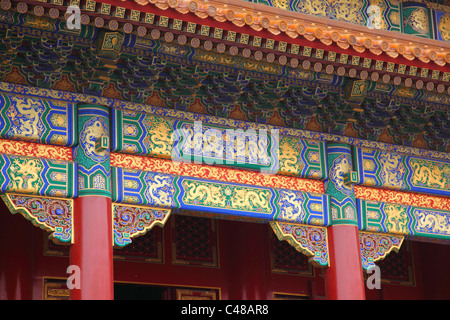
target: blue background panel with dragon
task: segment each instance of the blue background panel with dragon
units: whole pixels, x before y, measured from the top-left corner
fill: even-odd
[[[39,143],[66,146],[72,146],[76,144],[76,108],[74,103],[59,102],[54,100],[46,100],[37,98],[1,93],[0,98],[0,137],[6,139],[24,140]]]
[[[251,217],[269,221],[275,221],[325,226],[330,224],[329,214],[330,200],[328,195],[302,192],[293,190],[277,189],[202,179],[131,169],[112,167],[113,186],[112,201],[116,203],[125,203],[139,205],[163,207],[222,214],[238,217]]]
[[[355,148],[354,153],[356,161],[355,171],[357,171],[358,179],[357,184],[368,186],[399,190],[404,191],[410,191],[448,196],[450,196],[450,161],[431,160],[413,156],[409,156],[397,153],[388,152],[364,148]]]
[[[436,238],[445,239],[450,239],[450,212],[436,209],[423,208],[412,206],[357,199],[358,215],[358,226],[361,231],[365,231],[403,235],[411,238],[418,237]]]
[[[0,168],[1,172],[0,181],[0,192],[5,193],[15,193],[33,195],[67,198],[75,198],[77,195],[77,189],[75,184],[77,171],[77,163],[57,160],[0,154]]]

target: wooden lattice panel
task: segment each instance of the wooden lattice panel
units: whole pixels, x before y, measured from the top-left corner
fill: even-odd
[[[215,220],[195,217],[178,215],[179,216],[173,216],[172,225],[172,261],[176,264],[185,264],[211,266],[217,266],[217,243],[216,224]]]

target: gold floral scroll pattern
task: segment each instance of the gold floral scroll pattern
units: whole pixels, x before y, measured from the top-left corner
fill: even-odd
[[[156,225],[163,227],[170,215],[171,209],[126,205],[114,203],[113,202],[112,207],[113,218],[114,246],[119,247],[123,247],[133,241],[130,239],[143,235],[150,230]]]
[[[398,252],[405,237],[401,236],[396,236],[383,234],[364,232],[359,232],[359,238],[361,254],[362,267],[367,270],[374,266],[375,266],[375,262],[383,259],[392,251]]]
[[[274,188],[287,189],[317,193],[324,193],[323,181],[312,180],[286,176],[274,175],[264,175],[257,172],[238,169],[219,167],[197,164],[192,164],[180,162],[173,162],[170,160],[115,153],[111,153],[111,166],[142,170],[165,173],[183,176],[202,178],[213,180],[268,187]]]
[[[46,198],[37,196],[30,196],[15,194],[5,194],[0,195],[12,214],[19,213],[23,215],[27,220],[31,221],[33,225],[51,233],[49,237],[53,241],[58,244],[71,244],[73,240],[72,233],[73,199]]]
[[[365,200],[383,202],[407,205],[418,207],[438,209],[448,211],[450,211],[450,197],[433,196],[424,194],[404,192],[374,188],[364,187],[355,185],[354,188],[356,198]]]
[[[39,158],[45,158],[50,159],[71,161],[73,160],[72,153],[72,148],[50,145],[46,145],[35,143],[3,139],[0,139],[0,153],[29,156]]]
[[[327,229],[323,227],[314,227],[305,225],[276,222],[269,222],[279,241],[285,240],[298,251],[309,257],[309,262],[318,267],[329,267],[329,262]]]

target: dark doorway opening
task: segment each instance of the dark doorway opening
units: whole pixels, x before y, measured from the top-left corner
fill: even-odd
[[[114,283],[114,299],[117,300],[165,300],[167,288],[155,286],[137,284],[121,283]]]

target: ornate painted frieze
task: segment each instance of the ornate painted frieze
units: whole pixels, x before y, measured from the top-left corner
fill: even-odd
[[[450,195],[450,162],[434,160],[405,155],[398,153],[382,151],[364,148],[355,148],[354,155],[356,161],[357,183],[365,186],[374,187],[379,187],[404,191],[409,191],[448,196]]]
[[[362,267],[367,270],[374,266],[375,262],[383,259],[392,251],[398,252],[399,251],[405,237],[390,235],[367,232],[359,232],[359,240],[360,244],[361,256]]]
[[[112,151],[133,154],[138,154],[147,155],[164,158],[170,158],[173,145],[172,135],[173,131],[173,120],[164,117],[124,110],[113,109],[112,114],[112,136],[111,147]]]
[[[181,162],[214,164],[239,167],[267,172],[298,176],[313,179],[326,179],[324,142],[287,136],[279,136],[278,130],[268,130],[268,128],[255,126],[250,123],[242,122],[236,129],[226,123],[221,126],[201,121],[183,121],[157,115],[113,109],[113,133],[112,150],[116,152],[145,155],[156,157],[167,158]]]
[[[59,160],[0,154],[0,168],[1,172],[0,181],[0,192],[5,193],[19,193],[23,194],[45,196],[67,198],[73,198],[77,196],[77,189],[75,183],[77,172],[77,164],[74,162],[63,161]]]
[[[190,122],[180,121],[176,123],[174,133],[174,145],[172,153],[172,158],[178,161],[223,165],[228,165],[253,169],[263,170],[268,173],[276,174],[278,171],[279,136],[277,131],[275,138],[273,131],[268,135],[267,130],[257,130],[251,129],[243,130],[205,125],[200,122]]]
[[[309,257],[309,261],[314,265],[318,267],[329,267],[329,261],[327,233],[326,228],[321,227],[275,222],[271,222],[270,224],[279,241],[286,241],[298,251]]]
[[[372,201],[384,202],[426,208],[450,211],[450,197],[440,196],[436,196],[425,194],[384,189],[367,187],[356,185],[354,186],[355,196],[358,199]]]
[[[172,208],[175,206],[174,195],[175,195],[174,176],[168,174],[122,168],[112,167],[112,179],[113,183],[112,190],[112,201],[116,203],[122,203],[138,205],[167,207]]]
[[[98,195],[111,196],[111,174],[109,154],[110,154],[109,139],[109,108],[107,107],[92,105],[82,105],[78,107],[78,121],[79,143],[74,149],[74,158],[78,165],[78,172],[77,183],[80,196],[87,195]]]
[[[113,201],[117,203],[174,208],[185,210],[194,210],[225,215],[258,218],[265,220],[298,223],[325,226],[331,224],[328,216],[329,206],[329,199],[327,195],[290,190],[273,188],[211,180],[153,172],[113,167],[112,173],[113,177]]]
[[[17,194],[8,193],[6,194],[0,195],[12,214],[19,213],[21,214],[34,225],[50,233],[49,238],[58,244],[71,244],[73,239],[72,236],[73,229],[72,228],[73,200],[22,195]]]
[[[255,171],[238,169],[219,166],[210,166],[192,163],[174,162],[168,159],[153,158],[146,156],[131,155],[120,153],[111,153],[111,166],[131,169],[142,170],[171,174],[180,176],[184,176],[235,183],[250,184],[258,186],[269,187],[281,189],[288,189],[313,193],[324,193],[323,181],[280,175],[259,174],[261,172]]]
[[[170,215],[171,211],[170,209],[136,206],[113,203],[112,205],[113,221],[114,245],[118,247],[123,247],[133,241],[130,239],[143,235],[156,225],[163,227]]]
[[[365,231],[403,235],[412,238],[416,237],[420,238],[423,237],[445,239],[450,239],[450,211],[446,211],[435,209],[426,208],[397,204],[362,200],[357,199],[358,209],[358,213],[359,229]]]
[[[256,129],[278,129],[281,136],[290,136],[302,139],[315,140],[323,142],[328,141],[346,144],[362,148],[369,148],[383,150],[395,153],[403,153],[407,155],[444,160],[450,160],[450,153],[405,146],[356,138],[329,133],[277,126],[262,124],[258,124],[230,118],[224,118],[197,113],[193,113],[150,105],[91,95],[81,94],[62,91],[39,88],[32,88],[23,85],[0,82],[0,91],[7,93],[21,94],[39,98],[60,100],[70,102],[79,102],[102,105],[107,105],[112,108],[123,109],[157,115],[165,117],[170,117],[192,121],[201,121],[204,123],[221,126],[246,129],[250,124]]]
[[[201,210],[226,213],[253,216],[267,216],[269,219],[275,215],[276,209],[274,202],[275,200],[275,194],[270,188],[254,187],[246,186],[228,183],[222,183],[212,182],[191,178],[181,178],[176,182],[180,191],[176,201],[182,206],[194,210]]]
[[[38,98],[7,93],[0,93],[0,138],[7,139],[22,140],[45,144],[65,146],[73,146],[76,142],[76,128],[75,124],[76,116],[76,109],[74,103],[61,102],[57,102],[53,100],[46,100]]]
[[[0,153],[22,156],[28,156],[32,157],[68,161],[73,161],[72,148],[66,147],[35,143],[23,141],[0,139]]]

